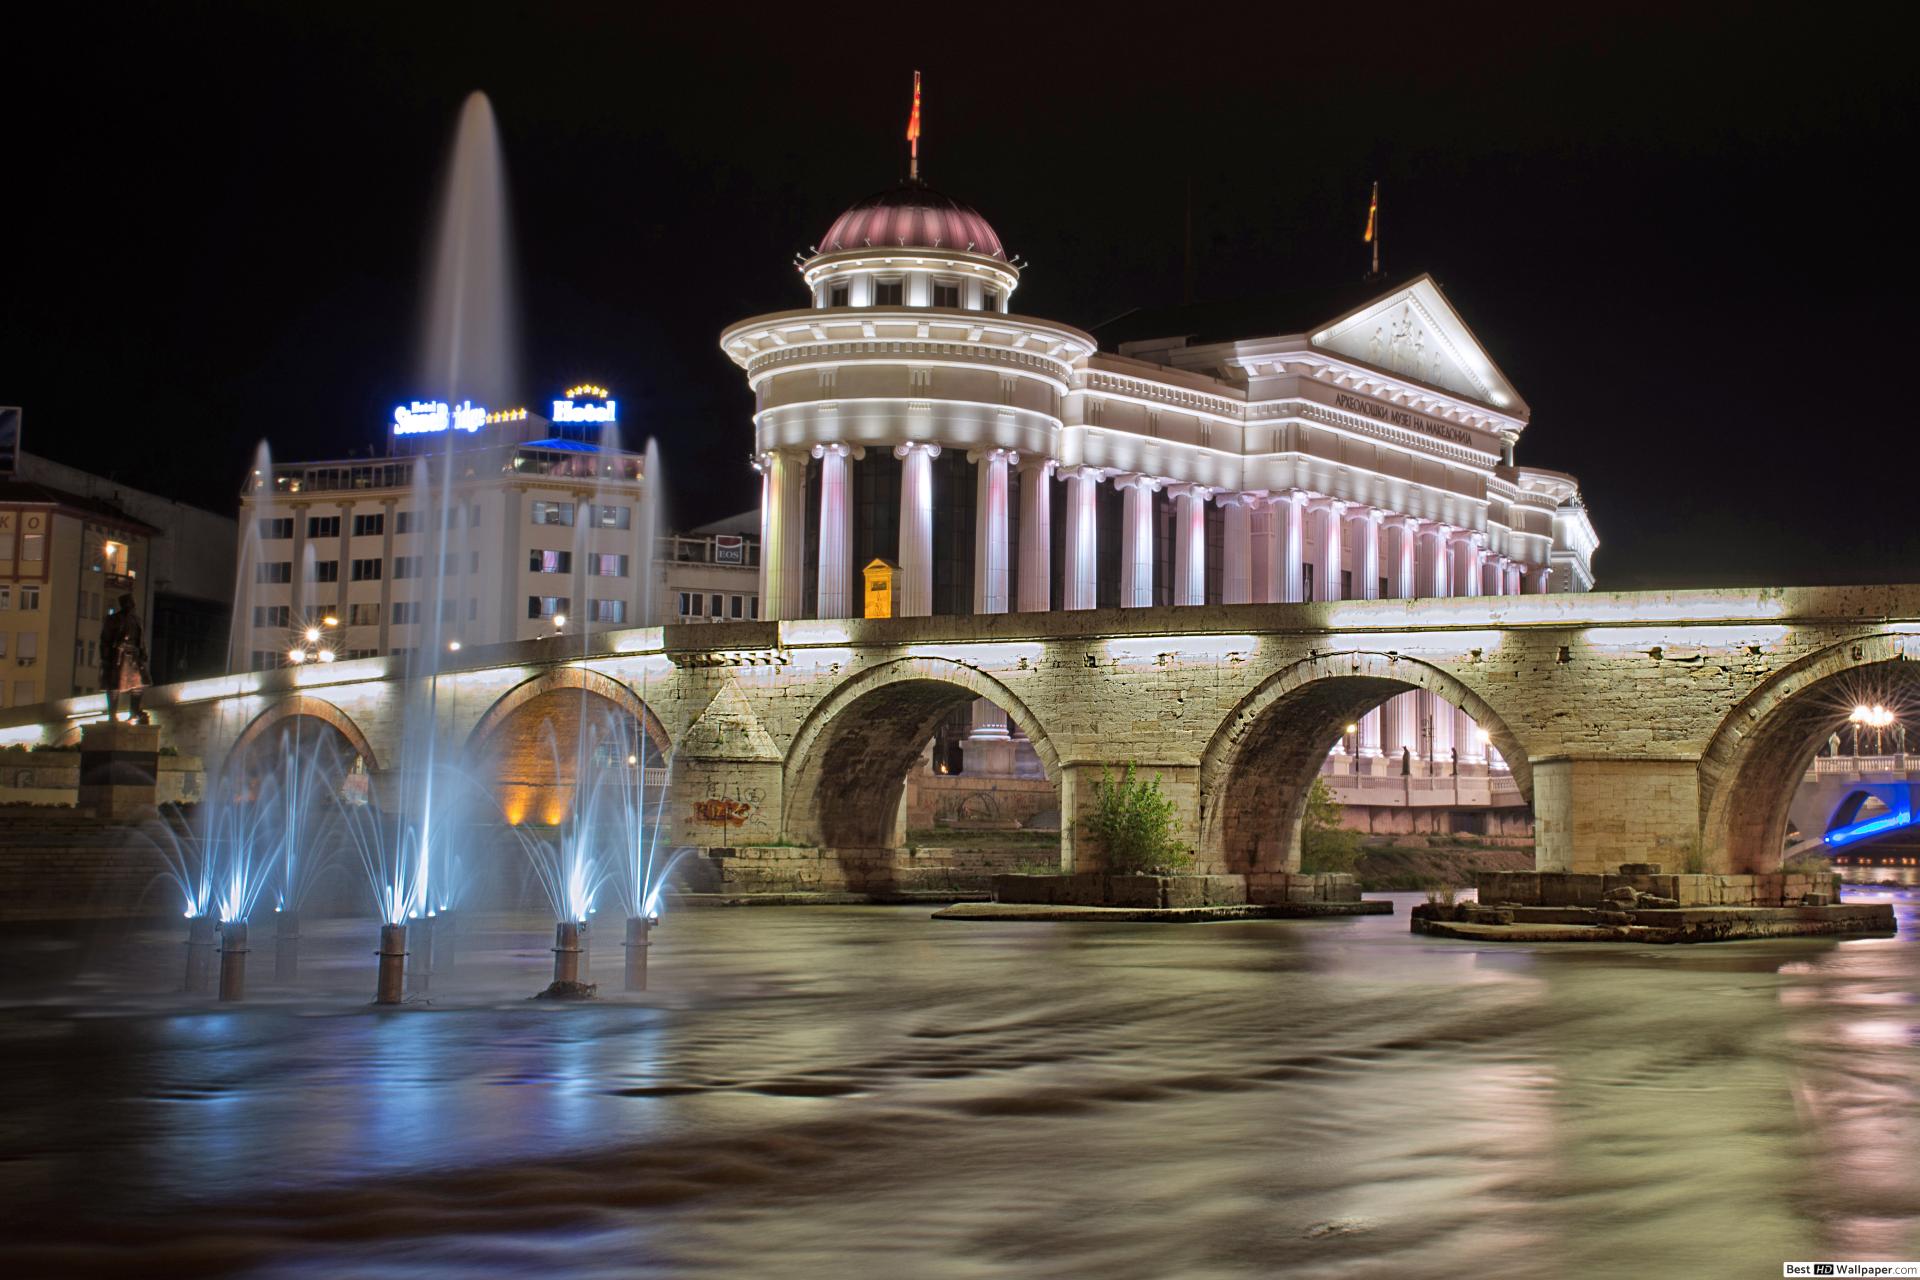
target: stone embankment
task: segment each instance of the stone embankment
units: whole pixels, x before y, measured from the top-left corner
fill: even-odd
[[[1477,903],[1430,902],[1415,908],[1409,925],[1415,933],[1481,941],[1697,943],[1770,937],[1892,933],[1896,930],[1890,903],[1840,903],[1840,877],[1831,873],[1782,872],[1752,875],[1662,874],[1656,864],[1625,864],[1617,874],[1495,872],[1479,876]]]

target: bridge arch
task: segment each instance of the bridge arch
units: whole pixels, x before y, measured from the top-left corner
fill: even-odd
[[[1404,655],[1385,652],[1350,651],[1312,656],[1272,674],[1247,693],[1224,718],[1202,754],[1199,776],[1200,862],[1209,869],[1232,873],[1299,868],[1301,820],[1312,783],[1346,725],[1399,692],[1422,689],[1467,712],[1505,759],[1523,798],[1532,803],[1531,765],[1524,748],[1499,712],[1443,668]]]
[[[631,725],[631,754],[645,753],[648,767],[658,767],[671,752],[672,740],[654,712],[631,687],[598,671],[565,665],[549,669],[507,690],[480,716],[466,736],[462,757],[468,775],[484,785],[509,821],[558,822],[567,811],[582,768],[591,753],[627,732],[621,724]],[[611,767],[624,767],[624,760],[608,760]]]
[[[1700,842],[1708,869],[1747,874],[1777,870],[1782,859],[1790,807],[1796,791],[1820,745],[1845,726],[1854,706],[1879,704],[1895,709],[1908,724],[1920,710],[1920,636],[1886,633],[1843,641],[1799,660],[1766,680],[1721,720],[1702,755],[1699,770],[1702,805]]]
[[[894,845],[899,839],[898,813],[908,774],[939,724],[954,708],[983,697],[1002,709],[1028,738],[1050,783],[1059,784],[1059,758],[1047,730],[1027,705],[1002,682],[964,663],[938,657],[897,658],[861,670],[840,683],[803,721],[788,752],[783,775],[783,829],[791,839],[824,847],[869,848]]]
[[[235,739],[225,758],[227,768],[243,762],[256,750],[272,744],[275,730],[298,718],[307,718],[327,725],[340,734],[351,751],[361,757],[368,772],[377,772],[383,765],[365,733],[353,719],[333,703],[311,695],[300,694],[273,703],[252,720]]]

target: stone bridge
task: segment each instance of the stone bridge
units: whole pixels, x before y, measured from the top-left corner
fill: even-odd
[[[406,679],[396,657],[237,675],[155,688],[146,700],[168,743],[217,771],[269,743],[286,722],[330,726],[365,760],[380,793],[420,750],[402,743],[402,708],[429,687],[440,753],[528,789],[512,819],[553,820],[539,789],[567,783],[551,743],[571,741],[587,713],[623,714],[674,759],[668,801],[677,841],[698,847],[797,846],[874,852],[904,845],[903,780],[940,719],[968,699],[991,698],[1025,731],[1060,796],[1062,866],[1097,869],[1099,857],[1074,820],[1103,771],[1133,762],[1162,779],[1203,869],[1226,872],[1297,868],[1305,791],[1347,722],[1396,692],[1423,688],[1466,710],[1491,736],[1534,812],[1540,869],[1588,871],[1641,860],[1744,873],[1778,866],[1792,795],[1813,753],[1857,702],[1920,703],[1920,585],[1545,595],[679,626],[470,649],[430,682]],[[0,743],[66,743],[103,710],[99,696],[0,712]]]

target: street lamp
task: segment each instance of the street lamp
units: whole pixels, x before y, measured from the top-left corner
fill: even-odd
[[[287,654],[289,664],[302,665],[315,662],[325,663],[334,661],[337,655],[333,646],[325,643],[327,632],[338,626],[337,616],[328,613],[316,624],[310,621],[295,629],[295,639]]]

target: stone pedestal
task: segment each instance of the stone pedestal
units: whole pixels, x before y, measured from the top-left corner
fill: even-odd
[[[157,726],[110,722],[87,725],[82,729],[78,804],[99,816],[115,820],[136,818],[154,810],[161,729]]]

